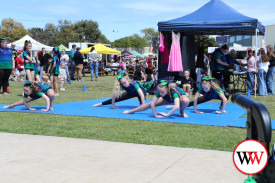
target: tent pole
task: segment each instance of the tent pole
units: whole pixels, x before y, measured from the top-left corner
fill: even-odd
[[[256,82],[257,84],[256,79],[256,72],[257,62],[257,58],[258,44],[258,29],[256,29],[255,34],[255,70],[254,81],[255,95],[255,99],[256,97],[256,90],[257,92],[256,86]]]

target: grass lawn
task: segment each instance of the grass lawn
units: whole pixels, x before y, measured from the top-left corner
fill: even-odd
[[[196,125],[168,123],[148,121],[143,121],[123,119],[116,119],[89,117],[53,115],[49,114],[37,114],[6,112],[1,112],[0,131],[3,132],[40,135],[57,136],[79,138],[105,140],[110,141],[136,143],[141,144],[163,145],[167,146],[184,147],[219,150],[226,151],[233,151],[236,145],[246,137],[246,129],[229,127],[219,127]],[[60,95],[54,99],[54,104],[95,99],[109,97],[113,94],[112,93],[115,77],[111,76],[100,77],[98,81],[91,82],[88,74],[82,82],[73,81],[71,85],[65,85],[66,91],[60,91]],[[22,83],[10,82],[10,96],[0,95],[0,104],[10,104],[22,99]],[[273,120],[275,119],[275,96],[269,96],[265,97],[257,97],[255,101],[264,103],[267,107]],[[41,99],[31,103],[31,105],[36,106],[45,105],[45,101]],[[82,91],[83,85],[86,85],[87,91],[85,92]],[[274,144],[274,137],[271,143]],[[151,96],[146,98],[153,98]],[[273,130],[273,137],[275,131]]]

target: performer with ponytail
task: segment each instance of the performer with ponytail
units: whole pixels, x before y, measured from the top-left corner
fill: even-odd
[[[10,105],[3,107],[6,108],[12,108],[16,106],[23,105],[24,105],[30,110],[37,110],[31,107],[30,107],[28,103],[37,99],[42,98],[46,101],[46,109],[42,109],[41,111],[49,111],[47,110],[53,111],[52,103],[54,99],[55,95],[53,90],[50,86],[46,85],[40,85],[34,84],[34,85],[30,82],[26,80],[24,86],[24,96],[23,100],[20,101]]]
[[[123,73],[117,76],[117,79],[115,83],[114,90],[113,94],[112,99],[110,99],[101,103],[99,103],[92,106],[97,107],[104,105],[112,104],[112,108],[115,109],[119,109],[115,107],[115,102],[119,102],[125,100],[136,97],[138,97],[140,104],[140,105],[145,104],[145,98],[146,94],[145,90],[141,84],[139,82],[135,81],[131,81],[129,77]],[[122,93],[122,90],[124,90],[126,91]]]
[[[203,79],[202,77],[202,82],[198,89],[193,101],[189,103],[188,107],[190,106],[194,106],[194,109],[195,113],[204,113],[202,112],[197,110],[197,104],[200,104],[214,99],[218,99],[222,101],[220,107],[219,106],[220,111],[216,111],[217,114],[226,113],[225,109],[227,101],[229,97],[229,94],[224,90],[220,88],[218,84],[217,84],[209,78],[204,77]]]
[[[153,113],[156,118],[162,118],[167,117],[171,115],[176,112],[177,109],[180,109],[180,112],[182,116],[187,118],[188,117],[184,111],[188,105],[189,101],[189,99],[181,88],[177,87],[175,83],[168,83],[167,81],[163,80],[162,80],[160,84],[158,86],[158,91],[152,101],[152,102],[142,105],[132,110],[122,112],[125,114],[132,114],[139,111],[143,111],[152,108]],[[158,106],[170,104],[173,103],[175,103],[174,104],[171,110],[167,113],[161,112],[157,113],[156,111],[156,107]]]
[[[51,77],[50,77],[51,79],[52,87],[54,90],[56,94],[56,96],[59,96],[58,81],[58,77],[60,73],[59,69],[60,63],[60,58],[61,56],[59,52],[59,48],[56,46],[55,46],[52,51],[53,53],[53,58],[51,63],[51,67],[49,72]]]

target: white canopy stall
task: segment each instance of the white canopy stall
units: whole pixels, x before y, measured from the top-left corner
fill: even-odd
[[[12,46],[10,45],[13,44],[15,45],[15,49],[19,50],[23,49],[25,41],[26,40],[27,40],[31,41],[32,45],[32,50],[42,50],[42,48],[45,48],[47,52],[48,51],[52,51],[53,47],[48,46],[41,43],[37,41],[28,35],[25,36],[18,40],[14,42],[9,44],[8,43],[8,47]]]

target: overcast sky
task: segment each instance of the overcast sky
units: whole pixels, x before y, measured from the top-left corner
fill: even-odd
[[[52,23],[57,24],[57,21],[66,19],[74,22],[85,19],[90,20],[97,21],[100,29],[105,36],[111,41],[124,37],[132,35],[136,33],[140,34],[141,29],[151,27],[157,29],[157,24],[158,22],[172,19],[180,17],[190,13],[196,10],[208,2],[209,0],[158,0],[118,0],[114,1],[106,0],[85,0],[73,1],[69,0],[65,1],[61,0],[58,1],[54,0],[39,1],[35,0],[29,0],[27,1],[2,1],[1,4],[1,14],[0,19],[7,18],[12,18],[22,23],[26,28],[37,27],[44,28],[46,23]],[[222,0],[224,2],[243,14],[250,17],[256,18],[265,25],[275,24],[275,0]]]

